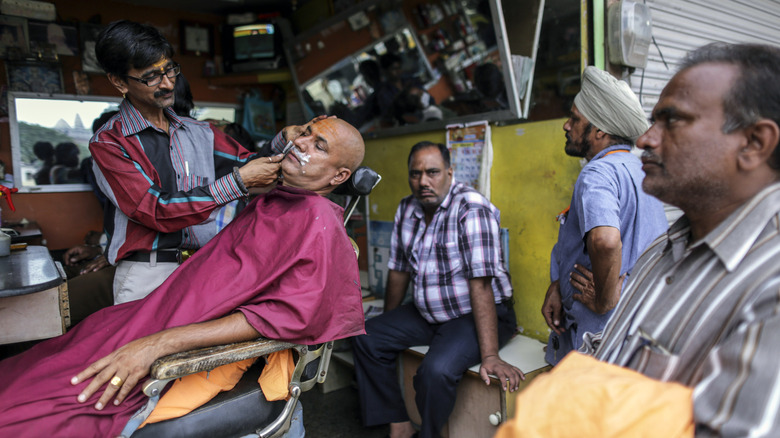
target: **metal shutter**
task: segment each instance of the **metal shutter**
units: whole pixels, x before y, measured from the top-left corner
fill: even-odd
[[[627,80],[639,97],[648,116],[659,98],[660,92],[677,69],[679,62],[687,52],[708,43],[718,41],[730,43],[747,42],[771,44],[780,46],[780,0],[647,0],[646,4],[651,8],[653,33],[657,47],[651,44],[647,65],[644,71],[638,68]],[[663,64],[661,53],[668,67]]]

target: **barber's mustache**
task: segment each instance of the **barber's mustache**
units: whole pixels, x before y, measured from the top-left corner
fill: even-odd
[[[641,161],[644,163],[649,163],[658,165],[662,165],[663,163],[661,159],[655,154],[649,150],[645,149],[642,153],[641,157]]]

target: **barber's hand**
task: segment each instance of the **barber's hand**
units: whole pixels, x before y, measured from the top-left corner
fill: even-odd
[[[87,273],[92,272],[98,271],[110,265],[105,256],[101,254],[88,263],[80,270],[79,275],[82,275]]]
[[[488,385],[490,384],[489,374],[495,375],[501,384],[503,390],[513,392],[518,389],[520,381],[526,379],[521,370],[511,365],[504,361],[497,355],[487,356],[482,362],[479,371],[480,376],[484,382]]]
[[[304,125],[291,125],[282,129],[283,137],[286,141],[293,140],[301,135],[307,128],[310,125],[327,118],[336,118],[336,116],[319,115],[315,117]]]
[[[559,281],[557,280],[550,284],[546,293],[542,309],[543,316],[549,328],[559,335],[564,332],[564,328],[562,324],[562,298],[561,298]]]
[[[572,298],[576,301],[580,302],[593,312],[599,314],[606,313],[601,309],[599,309],[596,303],[596,298],[595,285],[592,272],[579,264],[575,264],[574,269],[570,274],[569,283],[581,294],[573,294]],[[606,311],[608,311],[615,307],[618,303],[623,283],[627,274],[626,273],[619,277],[617,284],[617,288],[608,299],[610,306]]]
[[[281,166],[281,162],[284,157],[280,154],[272,157],[263,157],[257,158],[249,162],[239,169],[239,173],[244,184],[247,188],[256,187],[266,187],[277,181]]]
[[[69,266],[75,265],[84,260],[91,259],[102,253],[102,249],[103,248],[85,245],[79,245],[69,249],[64,253],[63,258],[64,263]]]
[[[84,403],[102,387],[106,385],[105,390],[95,405],[95,409],[102,410],[109,402],[113,398],[114,405],[119,405],[127,396],[140,380],[149,374],[151,366],[155,360],[163,355],[159,349],[159,344],[152,335],[131,342],[92,364],[87,368],[71,379],[71,384],[76,385],[94,376],[92,380],[76,399],[80,403]],[[118,380],[117,384],[111,383],[112,379]]]

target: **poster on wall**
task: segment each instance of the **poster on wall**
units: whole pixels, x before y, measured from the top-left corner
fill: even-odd
[[[467,184],[482,193],[486,198],[490,200],[490,170],[492,166],[492,146],[490,138],[490,125],[485,121],[464,124],[447,125],[447,146],[451,154],[451,164],[454,171],[454,180]]]
[[[26,62],[28,61],[15,62],[7,61],[6,67],[9,89],[13,91],[21,91],[45,93],[63,93],[63,82],[61,66],[57,63],[35,62]]]
[[[28,35],[27,20],[23,18],[6,16],[0,16],[0,58],[11,59],[21,59],[29,50]]]
[[[244,116],[242,126],[249,132],[253,139],[258,140],[269,140],[273,138],[276,133],[275,117],[273,103],[269,101],[265,101],[259,94],[253,93],[248,93],[244,99]]]
[[[100,25],[87,23],[81,23],[79,30],[81,39],[82,59],[82,68],[85,73],[103,73],[103,70],[100,66],[97,60],[95,49],[97,38],[102,28]]]
[[[369,249],[368,260],[369,288],[375,298],[383,298],[385,294],[385,290],[388,273],[388,263],[390,254],[391,238],[393,227],[393,221],[387,221],[371,220],[370,223],[368,237]]]
[[[78,33],[75,26],[55,23],[35,22],[31,20],[28,24],[29,28],[30,48],[33,53],[46,51],[51,46],[57,55],[73,56],[78,54],[79,50],[78,43]]]

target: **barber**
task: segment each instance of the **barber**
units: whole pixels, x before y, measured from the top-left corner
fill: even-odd
[[[208,123],[177,116],[171,108],[174,102],[174,87],[181,67],[172,60],[174,49],[158,30],[151,26],[123,20],[111,23],[99,35],[96,45],[97,58],[112,85],[124,96],[117,115],[110,119],[91,139],[90,146],[97,183],[109,200],[105,213],[104,227],[108,237],[106,256],[111,264],[118,265],[113,284],[114,304],[143,298],[163,282],[180,264],[183,251],[194,250],[204,245],[244,206],[248,188],[268,186],[276,180],[280,169],[281,156],[257,158],[232,139]]]

